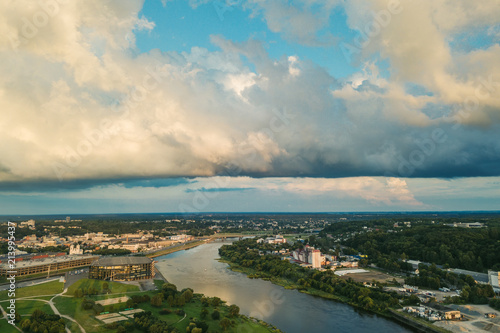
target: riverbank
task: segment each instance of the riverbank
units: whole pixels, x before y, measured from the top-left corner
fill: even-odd
[[[330,333],[333,326],[338,332],[409,333],[415,333],[408,326],[402,325],[392,319],[362,311],[341,302],[334,302],[323,297],[316,297],[291,289],[286,289],[273,283],[259,279],[250,279],[245,275],[227,269],[228,265],[218,261],[220,248],[231,243],[217,241],[186,251],[182,251],[158,258],[155,266],[161,271],[168,281],[177,285],[180,289],[191,288],[210,297],[219,297],[225,300],[230,304],[239,304],[242,314],[268,322],[284,332],[291,333],[300,333],[307,332],[313,328],[316,333]]]
[[[286,279],[277,277],[270,277],[272,278],[258,276],[258,272],[252,268],[244,267],[222,258],[217,261],[225,263],[229,265],[229,269],[233,271],[238,272],[245,274],[248,278],[255,279],[261,279],[275,284],[283,287],[286,289],[296,290],[302,293],[344,303],[367,312],[367,309],[363,309],[357,305],[349,301],[348,297],[344,297],[327,293],[320,290],[315,289],[311,288],[306,289],[302,288],[298,285]],[[389,317],[392,317],[386,313],[373,311],[369,311],[382,316]]]
[[[294,289],[302,293],[327,299],[343,303],[363,311],[367,311],[389,319],[394,320],[419,332],[448,333],[449,331],[439,327],[435,327],[430,323],[423,323],[416,318],[410,317],[390,309],[385,312],[369,310],[363,308],[356,304],[351,302],[349,298],[324,292],[313,288],[304,288],[286,279],[278,277],[262,277],[260,273],[254,269],[246,267],[243,267],[228,260],[221,258],[217,261],[227,264],[229,269],[235,272],[239,272],[245,274],[248,278],[255,279],[261,279],[283,287],[286,289]]]
[[[160,250],[156,252],[145,255],[148,257],[152,258],[161,256],[173,253],[178,251],[185,250],[204,244],[206,244],[212,241],[211,239],[208,239],[204,240],[196,241],[189,243],[184,243],[177,246],[170,247],[166,249]]]

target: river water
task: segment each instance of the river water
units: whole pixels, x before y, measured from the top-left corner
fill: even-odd
[[[301,293],[295,290],[287,290],[270,282],[258,279],[248,279],[246,275],[228,270],[228,265],[217,261],[219,247],[230,242],[217,242],[203,245],[184,251],[177,252],[156,258],[159,262],[155,265],[168,281],[176,285],[179,290],[190,287],[197,293],[202,293],[208,296],[217,296],[231,304],[237,304],[240,308],[240,313],[262,319],[272,324],[286,333],[323,332],[347,332],[351,333],[360,332],[412,332],[411,330],[385,318],[358,310],[348,305]]]

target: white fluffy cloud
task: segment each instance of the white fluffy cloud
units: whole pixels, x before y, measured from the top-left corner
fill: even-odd
[[[44,8],[37,2],[25,0],[0,3],[0,141],[0,183],[68,180],[192,176],[210,176],[236,170],[236,175],[263,176],[310,176],[331,177],[384,175],[387,170],[396,175],[404,168],[414,170],[403,175],[438,176],[451,169],[451,176],[498,174],[499,135],[483,130],[451,127],[457,123],[496,127],[499,120],[500,101],[496,81],[500,80],[500,49],[497,43],[467,52],[453,48],[453,37],[470,29],[485,29],[499,21],[497,1],[485,1],[473,8],[466,2],[435,1],[403,2],[401,9],[362,52],[368,58],[376,54],[390,62],[390,74],[381,74],[371,58],[364,71],[350,79],[335,78],[314,63],[291,54],[273,60],[258,40],[237,43],[220,36],[212,36],[212,43],[221,49],[214,52],[197,46],[184,53],[152,51],[138,55],[134,47],[136,30],[155,29],[155,23],[139,15],[143,1],[47,1],[53,5]],[[307,45],[321,45],[330,34],[317,34],[328,28],[330,12],[339,5],[344,5],[352,29],[362,29],[371,13],[387,8],[387,1],[358,0],[347,3],[337,2],[302,1],[298,7],[266,1],[255,1],[245,4],[266,21],[272,31],[282,33],[289,40]],[[374,183],[373,191],[382,186],[411,202],[411,194],[405,192],[405,184],[392,180],[385,184]],[[447,141],[421,147],[415,140],[428,140],[437,126],[446,132]],[[317,184],[308,179],[307,183],[319,187],[342,186],[342,181]],[[359,189],[372,186],[371,178],[359,178]],[[407,92],[409,84],[424,90],[424,95]]]

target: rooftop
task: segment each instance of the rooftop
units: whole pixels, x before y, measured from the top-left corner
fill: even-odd
[[[124,256],[120,257],[102,257],[98,260],[94,262],[93,262],[92,266],[105,266],[126,265],[148,264],[154,261],[153,260],[153,259],[145,257],[127,256]]]
[[[39,259],[29,260],[23,260],[15,262],[15,267],[18,268],[30,267],[35,266],[51,264],[61,262],[91,258],[96,258],[99,256],[91,255],[65,255],[63,256],[51,257],[47,257]],[[2,261],[0,267],[4,268],[8,266],[8,261]]]

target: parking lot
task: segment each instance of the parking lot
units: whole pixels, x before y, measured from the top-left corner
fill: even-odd
[[[65,278],[66,278],[65,286],[63,287],[67,288],[77,281],[81,279],[88,278],[88,266],[87,268],[83,268],[66,272]]]

